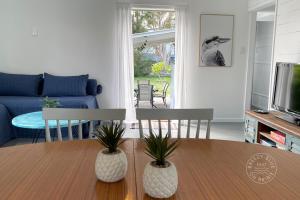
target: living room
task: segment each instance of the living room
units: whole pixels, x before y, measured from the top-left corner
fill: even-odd
[[[300,161],[299,94],[297,71],[300,63],[300,24],[298,20],[300,13],[300,2],[295,0],[82,0],[0,0],[0,162],[0,175],[10,171],[1,183],[0,194],[6,199],[54,199],[150,199],[154,197],[176,199],[267,199],[275,193],[278,199],[298,199],[300,195],[300,178],[298,174]],[[166,196],[159,196],[165,191],[154,191],[143,182],[143,174],[147,158],[143,154],[151,155],[151,139],[159,141],[161,132],[163,138],[170,139],[169,144],[176,138],[179,144],[170,160],[176,165],[178,174],[178,188]],[[128,168],[121,181],[107,184],[89,165],[83,165],[85,159],[94,166],[99,147],[109,148],[105,142],[111,132],[109,128],[115,128],[119,133],[117,143],[127,156]],[[248,173],[249,165],[258,160],[268,164],[267,180],[261,171]],[[103,123],[108,120],[119,120],[119,127]],[[184,157],[185,162],[190,162],[189,172],[185,172],[185,165],[179,160]],[[19,166],[25,166],[24,175],[17,172],[20,168],[11,166],[15,163]],[[15,173],[18,180],[14,180],[10,189],[5,181],[12,180]],[[44,174],[39,172],[48,165],[51,173]],[[64,175],[54,168],[58,164],[68,175]],[[48,192],[40,187],[44,183],[51,188]],[[85,195],[80,195],[77,186],[87,191]],[[143,66],[141,74],[135,73],[139,65]],[[65,177],[48,178],[55,173]],[[221,160],[210,173],[216,159]],[[68,193],[61,190],[55,184],[61,185]],[[200,156],[192,161],[193,156],[187,152]],[[36,182],[30,187],[30,177]],[[54,159],[51,154],[62,155]],[[200,163],[205,158],[206,167]],[[67,156],[74,168],[67,163]],[[88,175],[85,180],[84,173],[85,168]],[[93,144],[96,139],[102,144]],[[172,184],[160,182],[156,185]],[[137,49],[140,57],[137,63]],[[194,138],[191,144],[187,138]],[[87,151],[91,156],[84,157]],[[273,171],[275,162],[277,172]],[[196,185],[188,188],[186,184]],[[219,174],[216,169],[224,170]],[[70,180],[65,185],[63,180]]]

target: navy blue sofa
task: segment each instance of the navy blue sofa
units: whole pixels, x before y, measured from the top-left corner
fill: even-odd
[[[6,80],[5,79],[10,76],[8,74],[0,73],[0,146],[12,139],[22,137],[32,137],[33,130],[29,130],[17,128],[12,126],[11,121],[14,117],[23,114],[42,110],[42,103],[45,96],[43,91],[44,78],[41,77],[40,82],[39,80],[37,90],[38,94],[36,95],[28,96],[28,94],[24,94],[11,96],[3,96],[9,94],[13,91],[13,93],[21,91],[27,87],[33,85],[28,85],[24,88],[13,88],[17,86],[10,86],[12,88],[6,88],[3,89],[4,85],[2,84],[6,84],[10,85],[15,83],[7,83],[12,79]],[[59,101],[60,107],[69,108],[99,108],[96,96],[102,92],[102,88],[101,85],[98,85],[96,80],[92,79],[87,79],[85,87],[84,96],[64,96],[61,94],[58,96],[47,96],[51,99],[55,99]],[[23,83],[22,86],[17,87],[23,87],[27,83]],[[73,89],[68,89],[69,91]],[[45,91],[45,85],[44,88]]]

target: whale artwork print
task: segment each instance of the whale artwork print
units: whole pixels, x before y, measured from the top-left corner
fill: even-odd
[[[201,23],[200,24],[200,66],[207,67],[216,67],[214,66],[223,67],[228,67],[232,65],[232,53],[233,39],[234,19],[234,15],[227,15],[203,14],[200,18]]]

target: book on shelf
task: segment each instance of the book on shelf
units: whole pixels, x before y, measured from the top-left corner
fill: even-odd
[[[281,144],[285,144],[286,139],[286,135],[278,131],[271,131],[270,133],[270,137],[277,142]]]
[[[272,147],[276,147],[276,143],[268,139],[260,139],[260,144],[265,146]]]
[[[287,150],[288,149],[287,146],[286,146],[282,144],[277,143],[276,146],[277,148],[283,150]]]

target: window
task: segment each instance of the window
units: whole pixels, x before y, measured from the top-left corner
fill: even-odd
[[[140,81],[146,82],[149,80],[154,89],[154,107],[167,107],[169,104],[171,96],[171,87],[166,87],[166,85],[171,86],[172,84],[172,74],[175,64],[175,11],[167,10],[132,9],[132,29],[133,35],[134,57],[134,65],[135,87],[137,88]],[[165,99],[161,97],[165,94]],[[135,96],[138,96],[137,92]]]

